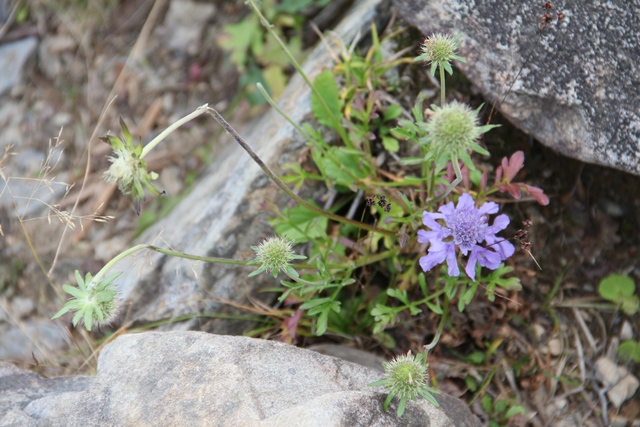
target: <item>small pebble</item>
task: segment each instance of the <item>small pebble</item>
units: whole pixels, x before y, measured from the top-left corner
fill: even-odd
[[[633,329],[629,321],[625,320],[622,325],[620,332],[620,339],[623,341],[630,340],[634,339],[634,334]]]
[[[535,337],[535,338],[539,340],[546,332],[546,328],[545,328],[541,325],[537,323],[533,325],[533,333]]]
[[[598,375],[601,380],[605,386],[612,386],[618,383],[621,379],[629,373],[626,368],[616,365],[610,358],[602,357],[596,361],[596,367]]]
[[[562,352],[562,343],[560,339],[558,338],[554,338],[549,341],[549,342],[547,346],[550,354],[553,356],[559,356]]]
[[[634,395],[640,385],[640,381],[636,377],[632,375],[627,375],[614,386],[607,392],[607,396],[611,402],[616,408],[620,408],[623,403]]]

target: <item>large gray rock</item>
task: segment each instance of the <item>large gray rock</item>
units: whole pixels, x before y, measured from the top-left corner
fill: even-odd
[[[35,37],[30,37],[4,44],[0,44],[0,96],[20,83],[23,73],[23,69],[25,64],[37,46],[39,40]]]
[[[479,422],[462,402],[445,395],[437,395],[439,409],[424,400],[410,401],[402,418],[398,419],[395,412],[397,402],[392,404],[386,414],[382,407],[386,396],[380,388],[371,388],[367,384],[381,378],[381,373],[343,360],[276,342],[240,337],[220,336],[199,332],[152,332],[135,335],[123,335],[104,348],[99,358],[97,375],[93,377],[79,376],[75,377],[45,378],[0,362],[0,426],[155,426],[277,426],[411,426],[452,427],[479,426]]]
[[[548,146],[567,156],[587,162],[609,166],[640,176],[640,43],[640,18],[638,1],[617,0],[607,1],[552,2],[559,8],[549,11],[552,20],[538,41],[540,20],[546,12],[541,7],[544,1],[516,0],[429,0],[394,0],[395,5],[404,19],[427,35],[437,31],[452,34],[462,33],[464,42],[459,51],[468,63],[455,63],[491,102],[500,101],[518,73],[523,68],[511,92],[500,106],[500,111],[518,127]],[[566,16],[560,21],[556,20],[558,11]]]
[[[139,238],[138,242],[151,243],[160,235],[173,249],[199,255],[249,260],[255,256],[250,247],[273,233],[266,221],[271,215],[265,208],[270,201],[284,207],[288,199],[236,143],[228,139],[225,148],[213,154],[217,159],[190,194],[165,218],[157,223]],[[186,315],[205,313],[247,315],[246,311],[235,311],[231,304],[248,304],[246,296],[265,286],[273,287],[277,282],[267,275],[246,278],[252,268],[206,264],[150,253],[148,258],[134,260],[130,257],[113,267],[112,271],[125,271],[117,281],[122,298],[132,305],[127,318],[145,322],[149,322]],[[304,142],[294,128],[275,111],[270,110],[246,132],[241,132],[245,140],[255,150],[265,163],[278,170],[280,165],[296,160]],[[334,31],[349,43],[362,28],[366,30],[376,15],[380,0],[364,0],[357,2]],[[281,97],[279,105],[295,122],[301,123],[311,111],[309,88],[299,76],[295,76]],[[246,325],[223,320],[219,318],[207,321],[200,318],[177,324],[165,325],[166,328],[198,329],[216,333],[241,334]],[[311,80],[332,62],[325,46],[320,46],[309,55],[303,66]]]

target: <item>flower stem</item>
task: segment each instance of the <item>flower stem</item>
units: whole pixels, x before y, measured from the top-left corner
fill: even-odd
[[[389,250],[369,256],[361,256],[355,261],[340,263],[326,263],[326,269],[328,270],[339,269],[356,268],[360,267],[384,260],[385,259],[390,258],[396,255],[396,250]],[[290,265],[293,267],[300,270],[308,270],[317,269],[317,265],[309,263],[299,263]]]
[[[310,135],[290,118],[282,109],[280,109],[276,102],[272,99],[261,83],[257,82],[256,85],[258,89],[265,98],[272,108],[273,108],[286,120],[302,135],[308,140],[310,141],[311,139]]]
[[[187,259],[212,263],[238,265],[247,265],[248,261],[242,261],[223,258],[198,256],[162,248],[148,244],[140,244],[124,251],[116,256],[106,264],[103,267],[93,278],[92,282],[89,286],[93,286],[101,281],[100,280],[112,266],[122,259],[134,253],[144,249],[148,249],[167,255]]]
[[[349,148],[353,148],[353,146],[340,122],[333,114],[326,103],[324,99],[305,73],[300,65],[285,44],[281,39],[273,28],[273,26],[264,16],[255,4],[253,0],[248,0],[249,4],[259,18],[261,23],[274,38],[280,47],[284,52],[295,69],[302,77],[311,89],[322,106],[333,122],[334,128],[340,136],[344,144]]]
[[[451,160],[452,166],[456,175],[456,177],[451,183],[445,190],[442,194],[435,198],[432,202],[437,202],[442,200],[450,194],[454,189],[462,180],[463,178],[460,166],[459,165],[457,156],[452,156]]]
[[[207,104],[199,107],[194,111],[186,116],[180,119],[168,127],[151,141],[144,147],[141,153],[140,158],[144,158],[152,149],[174,131],[181,126],[206,112]]]
[[[445,103],[445,71],[443,67],[439,65],[440,76],[441,96],[441,107],[443,107]]]
[[[264,163],[235,130],[216,110],[210,107],[206,107],[207,112],[212,115],[217,122],[224,128],[249,155],[252,159],[269,177],[277,186],[291,198],[304,207],[318,214],[326,217],[340,223],[349,224],[359,228],[388,235],[395,235],[394,231],[379,228],[334,214],[325,211],[317,207],[312,205],[301,198],[288,188],[284,182]]]
[[[444,326],[448,319],[449,311],[449,299],[445,296],[445,302],[443,305],[443,313],[440,319],[440,323],[437,330],[433,340],[430,344],[424,346],[425,351],[428,352],[434,348],[438,343],[444,328]]]

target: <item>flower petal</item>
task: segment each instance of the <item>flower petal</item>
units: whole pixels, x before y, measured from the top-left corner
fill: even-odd
[[[460,272],[455,251],[455,245],[452,243],[445,243],[445,247],[448,270],[449,277],[456,277],[460,275]]]
[[[423,224],[428,227],[435,231],[438,231],[443,227],[435,221],[435,219],[439,219],[444,217],[445,216],[441,214],[431,213],[425,211],[423,214]]]
[[[493,246],[498,254],[500,255],[501,259],[501,260],[505,260],[514,254],[515,251],[515,247],[509,241],[505,240],[504,240],[499,243]]]
[[[478,247],[477,254],[477,260],[480,265],[487,268],[493,270],[497,269],[500,265],[502,260],[500,254],[492,250],[486,249],[487,248]]]
[[[478,252],[475,248],[482,249],[481,247],[477,246],[471,251],[469,258],[465,267],[465,271],[468,276],[474,281],[475,281],[475,266],[477,262]]]
[[[494,202],[486,202],[478,209],[481,214],[492,214],[498,212],[499,208],[498,204]]]
[[[441,264],[445,259],[447,255],[446,251],[442,248],[444,250],[434,251],[430,250],[426,256],[420,258],[419,263],[424,272],[426,272],[430,270],[437,265]]]
[[[432,244],[437,241],[441,241],[443,237],[439,231],[431,231],[419,230],[417,234],[418,234],[418,238],[417,239],[419,243],[432,243]]]
[[[502,214],[497,216],[494,220],[493,224],[486,229],[486,234],[495,234],[500,231],[504,229],[509,225],[510,221],[509,217],[505,214]]]
[[[475,204],[473,199],[468,193],[464,193],[458,198],[457,210],[460,210],[464,208],[470,208],[468,207],[474,208]]]
[[[442,206],[438,209],[438,211],[445,215],[449,215],[453,213],[455,209],[454,210],[454,206],[453,202],[450,202]]]

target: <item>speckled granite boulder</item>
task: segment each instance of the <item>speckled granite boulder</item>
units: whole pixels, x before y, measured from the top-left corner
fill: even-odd
[[[367,385],[381,377],[380,372],[333,357],[281,343],[243,337],[221,336],[198,332],[150,332],[122,336],[106,346],[99,358],[97,376],[45,378],[0,362],[0,426],[49,426],[53,427],[128,426],[252,426],[274,427],[301,426],[363,426],[416,426],[451,427],[480,426],[479,422],[461,401],[446,395],[438,395],[439,409],[422,399],[409,403],[402,418],[396,416],[393,402],[388,413],[383,411],[384,394],[380,388],[372,388]]]
[[[498,100],[499,110],[519,128],[532,135],[541,142],[567,156],[587,162],[613,167],[640,176],[640,54],[640,18],[637,1],[616,0],[605,2],[594,1],[560,2],[552,1],[554,9],[542,9],[544,1],[516,0],[428,0],[393,0],[402,18],[428,35],[437,31],[462,35],[464,41],[460,51],[467,63],[455,63],[491,103]],[[551,20],[539,39],[541,19],[548,13]],[[505,101],[501,102],[517,75],[517,79]],[[558,13],[565,16],[558,21]]]

